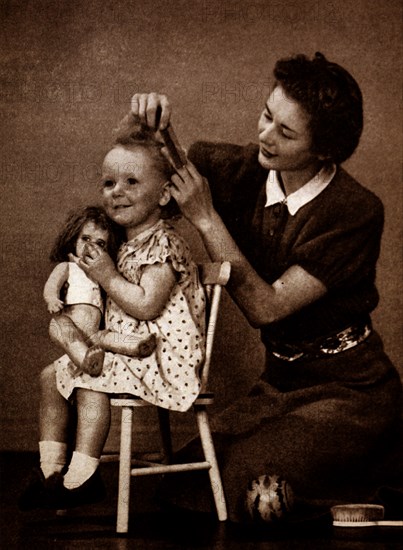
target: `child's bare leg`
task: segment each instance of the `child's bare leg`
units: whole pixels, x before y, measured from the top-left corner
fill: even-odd
[[[104,446],[109,432],[111,415],[110,408],[110,403],[108,394],[80,388],[77,388],[77,422],[76,451],[86,454],[91,457],[100,458]]]
[[[40,386],[41,390],[40,401],[39,429],[40,433],[39,449],[40,453],[40,464],[42,472],[45,478],[49,478],[54,473],[61,472],[66,462],[67,454],[68,434],[70,422],[70,405],[57,390],[55,369],[53,365],[50,365],[42,371],[40,379]]]
[[[156,337],[153,333],[147,337],[143,337],[133,334],[128,335],[106,330],[99,331],[91,337],[91,341],[97,344],[106,350],[114,353],[118,353],[132,357],[147,357],[156,349]]]
[[[48,491],[54,489],[59,483],[60,477],[67,460],[67,447],[70,407],[68,403],[61,395],[57,389],[56,376],[54,365],[50,365],[43,370],[40,379],[40,421],[39,425],[40,433],[39,449],[40,461],[40,469],[34,468],[29,477],[25,482],[21,493],[18,499],[18,505],[21,510],[31,510],[35,508],[47,506],[48,502]]]
[[[64,477],[64,487],[69,490],[77,489],[85,484],[86,490],[91,492],[91,499],[98,500],[103,497],[104,488],[99,479],[94,476],[97,470],[102,452],[110,428],[110,409],[109,398],[107,394],[79,388],[77,392],[77,410],[78,418],[76,440],[76,448],[74,452],[67,472]],[[74,498],[83,498],[83,494],[80,496],[76,493]]]
[[[67,443],[68,439],[68,431],[70,411],[70,405],[59,392],[57,388],[55,370],[53,365],[50,365],[42,371],[40,379],[40,414],[39,429],[41,441],[55,441]]]

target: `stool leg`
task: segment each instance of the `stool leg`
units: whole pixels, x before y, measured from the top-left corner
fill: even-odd
[[[117,519],[117,524],[116,529],[117,533],[128,533],[130,494],[131,470],[132,425],[133,417],[133,407],[123,406],[121,414],[120,456],[119,467],[119,481],[118,496]]]
[[[225,497],[218,465],[216,458],[214,446],[209,425],[208,416],[205,407],[195,406],[197,422],[205,458],[211,465],[209,472],[210,481],[212,489],[218,517],[219,521],[225,521],[227,518],[227,511]]]
[[[170,426],[170,421],[169,410],[164,408],[158,407],[158,416],[160,428],[161,437],[163,453],[163,464],[170,464],[172,461],[172,444]]]

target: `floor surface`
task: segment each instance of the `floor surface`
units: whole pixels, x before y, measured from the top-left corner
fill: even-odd
[[[108,496],[102,503],[73,510],[64,515],[58,515],[52,511],[41,510],[23,513],[18,510],[16,503],[22,483],[36,461],[36,455],[28,453],[4,453],[0,455],[1,477],[1,496],[0,549],[85,549],[192,550],[253,550],[313,550],[317,549],[380,550],[403,549],[403,529],[392,528],[356,529],[336,529],[328,522],[315,522],[274,531],[266,526],[261,529],[241,527],[228,523],[219,523],[213,517],[202,514],[192,514],[180,511],[163,512],[156,507],[153,498],[156,482],[155,478],[138,478],[133,481],[129,532],[127,536],[118,536],[115,532],[117,473],[117,464],[101,464],[101,472],[108,490]]]

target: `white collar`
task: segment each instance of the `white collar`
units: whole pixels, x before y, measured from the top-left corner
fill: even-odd
[[[290,215],[294,216],[298,211],[302,207],[308,203],[321,193],[330,183],[336,172],[336,165],[333,164],[329,166],[325,166],[309,181],[296,191],[287,196],[284,194],[276,171],[271,170],[268,175],[266,182],[266,202],[265,206],[271,206],[277,203],[286,203]]]

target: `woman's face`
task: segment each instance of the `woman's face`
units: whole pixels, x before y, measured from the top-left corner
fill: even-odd
[[[87,244],[93,244],[97,245],[100,249],[106,249],[108,241],[108,231],[102,228],[97,225],[92,221],[87,221],[82,227],[78,236],[75,247],[75,253],[78,258],[83,258],[85,254]]]
[[[259,142],[259,162],[266,170],[275,170],[281,172],[293,172],[304,171],[318,163],[319,157],[311,152],[312,138],[309,127],[310,117],[298,102],[288,97],[281,86],[277,86],[268,98],[265,108],[258,122]]]

